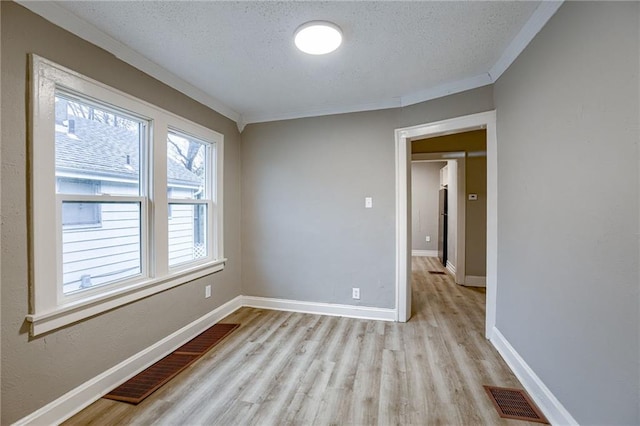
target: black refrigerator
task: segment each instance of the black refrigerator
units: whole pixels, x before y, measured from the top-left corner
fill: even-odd
[[[446,188],[444,188],[439,191],[439,210],[438,233],[438,256],[443,266],[446,267],[447,257],[447,243],[448,221],[447,204],[448,206],[448,192]]]

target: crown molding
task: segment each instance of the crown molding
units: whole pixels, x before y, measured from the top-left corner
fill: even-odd
[[[402,106],[401,98],[394,98],[377,102],[346,106],[330,106],[322,108],[308,109],[303,109],[296,111],[272,113],[257,113],[242,115],[242,120],[245,125],[248,124],[304,118],[340,114],[387,109],[397,108]]]
[[[101,48],[113,54],[119,59],[140,70],[212,109],[237,123],[241,115],[223,103],[162,67],[131,48],[110,36],[66,9],[50,1],[35,1],[17,0],[17,3],[56,25]]]
[[[408,95],[403,96],[401,99],[401,106],[404,107],[431,100],[489,85],[493,83],[488,73],[484,73],[479,75],[464,79],[446,83]]]
[[[530,18],[520,31],[507,47],[501,56],[489,71],[490,78],[494,84],[517,58],[560,7],[563,4],[564,0],[558,1],[542,1]]]
[[[467,79],[450,82],[422,91],[418,92],[398,98],[393,98],[377,102],[347,106],[336,106],[317,109],[305,109],[280,113],[259,113],[242,115],[243,128],[247,124],[295,119],[349,113],[379,110],[404,107],[453,94],[492,84],[489,74],[482,74]]]
[[[261,112],[241,114],[210,95],[179,77],[122,43],[55,3],[48,1],[38,1],[16,0],[23,6],[53,23],[113,54],[120,59],[236,122],[241,133],[247,124],[368,111],[404,107],[481,87],[495,83],[516,59],[564,2],[554,0],[542,1],[530,18],[488,72],[461,80],[445,83],[438,86],[399,97],[369,103],[345,106],[341,105],[284,112]]]

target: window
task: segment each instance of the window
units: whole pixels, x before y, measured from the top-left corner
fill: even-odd
[[[222,135],[78,74],[37,56],[32,55],[32,191],[33,279],[30,285],[32,334],[39,334],[220,270],[225,266],[222,245]]]
[[[213,155],[212,147],[208,143],[173,130],[168,132],[167,147],[167,177],[169,185],[173,185],[168,202],[171,213],[171,219],[169,223],[169,246],[170,254],[169,263],[170,267],[205,257],[209,251],[211,238],[207,235],[210,228],[207,223],[207,211],[212,208],[212,189],[208,184],[208,176],[212,173]]]
[[[64,227],[79,226],[89,226],[96,227],[101,226],[101,210],[99,203],[71,202],[67,202],[62,204],[62,224]],[[62,194],[79,194],[94,195],[100,193],[100,181],[95,181],[84,179],[67,179],[58,177],[57,180],[57,193]]]

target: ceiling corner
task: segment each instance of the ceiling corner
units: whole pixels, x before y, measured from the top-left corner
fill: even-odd
[[[193,99],[201,103],[237,123],[241,116],[238,112],[177,76],[139,53],[105,33],[93,25],[85,21],[54,2],[48,1],[38,1],[16,0],[17,3],[58,26],[95,45],[113,54],[119,59],[153,77]]]
[[[499,78],[517,58],[560,7],[565,0],[553,1],[545,1],[543,0],[526,23],[504,51],[498,60],[489,71],[489,75],[492,83],[495,83]]]
[[[407,95],[402,96],[401,101],[401,106],[404,107],[458,93],[492,84],[491,76],[487,73],[483,73],[472,77],[447,83],[446,83],[424,90]]]
[[[237,121],[236,122],[236,123],[239,133],[242,133],[247,123],[246,124],[242,115],[241,115]]]

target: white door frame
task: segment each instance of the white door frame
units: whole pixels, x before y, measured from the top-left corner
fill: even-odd
[[[410,173],[411,152],[410,145],[412,140],[458,133],[480,129],[486,129],[487,159],[487,222],[486,309],[485,338],[490,338],[495,324],[496,316],[497,282],[497,154],[496,114],[494,110],[395,130],[396,188],[396,321],[407,322],[411,316],[411,242],[409,237],[411,220]]]

